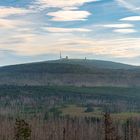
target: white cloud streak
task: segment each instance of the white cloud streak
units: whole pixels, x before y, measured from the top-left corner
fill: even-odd
[[[86,20],[88,16],[92,15],[87,11],[72,11],[68,10],[70,11],[66,10],[59,10],[61,11],[51,12],[46,15],[53,17],[50,19],[53,21],[71,21],[82,20]]]
[[[103,25],[103,27],[110,28],[130,28],[135,26],[132,24],[105,24],[107,25]]]
[[[124,34],[135,33],[138,31],[134,29],[114,29],[116,30],[112,30],[115,32]]]
[[[113,32],[117,33],[126,34],[135,33],[138,31],[134,29],[134,25],[132,24],[124,23],[120,23],[122,24],[111,24],[101,25],[101,27],[109,28],[113,29]]]
[[[139,0],[131,0],[133,1],[129,0],[116,0],[120,5],[134,12],[139,12],[140,10],[140,4]]]
[[[27,9],[21,8],[10,7],[6,7],[0,6],[0,18],[9,17],[7,16],[16,15],[22,15],[33,12],[33,11]]]
[[[119,20],[123,21],[140,21],[140,16],[129,16],[131,17],[126,17]]]
[[[50,27],[44,27],[43,29],[49,32],[54,33],[65,33],[78,32],[90,32],[91,30],[84,28],[64,28]]]
[[[36,3],[39,4],[40,4],[44,7],[54,7],[58,8],[71,7],[78,7],[84,4],[85,3],[92,2],[101,1],[99,0],[37,0]]]

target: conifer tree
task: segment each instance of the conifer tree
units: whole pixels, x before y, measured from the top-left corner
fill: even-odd
[[[104,131],[105,135],[105,140],[120,140],[121,138],[116,134],[115,127],[114,128],[113,123],[111,117],[109,113],[105,113],[104,116],[104,123],[105,129],[104,127],[105,133]]]
[[[31,140],[31,129],[28,123],[21,119],[16,119],[15,126],[15,140]]]

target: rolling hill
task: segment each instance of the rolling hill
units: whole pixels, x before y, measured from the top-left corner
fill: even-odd
[[[85,66],[89,68],[93,68],[98,67],[96,68],[111,69],[127,69],[125,70],[130,69],[136,69],[140,67],[132,65],[131,65],[119,63],[117,62],[108,61],[100,60],[93,60],[77,59],[58,59],[60,60],[48,61],[47,62],[53,63],[57,63],[72,64],[81,65]]]
[[[70,59],[61,59],[59,60],[48,61],[42,62],[32,63],[16,65],[1,67],[0,70],[0,84],[3,85],[44,85],[42,86],[49,85],[64,85],[83,86],[87,86],[91,87],[96,86],[109,86],[126,87],[139,86],[140,84],[140,71],[139,67],[135,66],[107,61],[95,60]]]

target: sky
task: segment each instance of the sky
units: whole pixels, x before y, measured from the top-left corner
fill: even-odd
[[[86,57],[89,59],[95,59],[106,60],[130,64],[135,65],[140,65],[140,0],[0,0],[0,66],[7,65],[40,61],[44,61],[54,59],[58,59],[60,51],[61,51],[63,57],[68,56],[72,58],[82,59]]]

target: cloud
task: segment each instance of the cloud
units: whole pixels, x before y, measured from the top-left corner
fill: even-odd
[[[134,28],[133,30],[134,25],[132,24],[124,23],[120,23],[122,24],[111,24],[101,25],[102,27],[109,28],[113,28],[113,32],[124,34],[134,33],[137,32]]]
[[[84,37],[79,37],[75,35],[67,33],[63,34],[59,33],[51,33],[48,35],[49,34],[44,35],[32,34],[21,34],[23,35],[16,34],[11,38],[9,43],[15,41],[14,43],[8,44],[6,41],[10,38],[4,37],[6,38],[2,40],[5,40],[5,44],[2,43],[4,42],[0,42],[0,49],[5,49],[11,51],[16,52],[17,55],[24,56],[33,56],[46,54],[57,53],[61,50],[64,53],[71,54],[69,53],[73,52],[78,55],[83,54],[87,54],[89,53],[93,55],[104,56],[110,57],[113,58],[130,58],[137,57],[139,56],[140,48],[139,43],[140,45],[140,38],[131,38],[111,39],[95,39]],[[15,42],[19,39],[22,42]]]
[[[44,7],[53,7],[57,8],[72,7],[78,7],[84,4],[84,3],[93,2],[100,1],[98,0],[37,0],[36,3],[39,4],[40,4]]]
[[[112,31],[114,31],[114,32],[126,34],[132,33],[136,33],[138,31],[134,29],[116,29]]]
[[[106,55],[107,56],[115,58],[119,58],[121,57],[125,58],[130,57],[128,58],[140,56],[139,55],[140,50],[139,43],[140,43],[139,39],[135,39],[131,38],[122,39],[96,40],[84,38],[75,38],[71,36],[70,39],[66,39],[63,37],[65,39],[60,40],[59,41],[57,37],[54,37],[55,42],[40,44],[40,47],[37,47],[37,45],[24,45],[24,47],[20,47],[20,49],[15,50],[20,54],[31,55],[44,54],[45,52],[48,53],[56,52],[56,53],[60,50],[62,50],[62,52],[68,52],[66,53],[73,52],[77,53],[77,55],[81,53],[89,53],[102,56]],[[46,38],[39,39],[43,42],[45,41],[46,42],[50,40],[46,39],[48,40],[45,40]],[[31,47],[26,47],[29,46]]]
[[[3,28],[3,30],[7,29],[11,29],[15,28],[15,30],[22,26],[27,25],[31,22],[24,20],[24,17],[22,17],[26,14],[29,14],[34,12],[34,11],[27,9],[23,8],[9,7],[0,6],[0,27],[1,31]],[[18,17],[18,18],[16,17],[17,15]],[[13,16],[14,14],[14,18]]]
[[[23,14],[21,15],[25,14],[33,12],[33,11],[27,9],[21,8],[10,7],[6,7],[0,6],[0,18],[9,17],[7,16],[16,15],[20,15]]]
[[[56,33],[64,33],[77,32],[90,32],[91,30],[84,28],[63,28],[49,27],[44,27],[43,29],[49,32]]]
[[[126,17],[119,20],[123,21],[140,21],[140,16],[129,16],[131,17]]]
[[[8,51],[14,52],[18,55],[23,56],[34,56],[38,55],[47,54],[57,53],[61,50],[68,53],[75,52],[76,55],[82,54],[89,53],[93,55],[106,56],[114,58],[127,57],[132,58],[130,57],[135,57],[139,56],[140,48],[139,43],[140,45],[140,38],[136,38],[108,39],[95,39],[96,34],[91,34],[94,36],[90,37],[82,36],[83,33],[89,32],[95,28],[88,29],[86,24],[85,28],[80,26],[78,27],[72,24],[68,24],[65,26],[61,25],[63,28],[58,27],[57,23],[52,24],[49,21],[49,27],[44,27],[48,18],[43,17],[44,15],[35,14],[33,18],[27,14],[30,10],[22,8],[5,7],[1,10],[0,17],[0,28],[1,32],[0,36],[1,40],[0,41],[0,50],[4,49]],[[42,14],[46,11],[48,16],[50,16],[51,20],[56,21],[82,21],[86,20],[92,14],[85,10],[78,10],[80,6],[87,2],[92,2],[97,0],[38,0],[45,3],[44,6],[46,7],[50,7],[53,9],[47,8],[50,10],[43,10]],[[108,28],[112,28],[113,32],[126,33],[131,33],[135,31],[133,28],[135,26],[132,24],[107,24],[102,26]],[[27,19],[30,19],[31,23],[28,24]],[[79,32],[82,34],[75,34],[75,32]],[[25,17],[19,15],[22,15],[26,13]],[[16,18],[12,15],[18,15]],[[40,20],[36,21],[38,16]],[[49,31],[44,33],[44,30]],[[37,21],[40,24],[36,24]],[[31,26],[33,23],[33,29]],[[43,32],[41,31],[43,27]],[[50,12],[47,11],[54,11]],[[104,33],[101,34],[104,35]],[[96,31],[96,26],[95,29]],[[100,36],[99,32],[98,33]]]
[[[87,18],[90,14],[88,11],[72,11],[68,10],[70,11],[64,10],[59,10],[61,11],[51,12],[46,15],[51,16],[52,16],[51,20],[54,21],[71,21],[82,20],[86,20]]]
[[[9,29],[16,28],[16,29],[20,26],[27,25],[25,24],[29,23],[23,20],[18,20],[4,19],[0,19],[0,29]]]
[[[92,14],[91,13],[87,11],[78,10],[80,6],[86,4],[84,3],[92,2],[96,2],[101,0],[36,0],[36,4],[40,6],[38,7],[42,7],[38,9],[51,8],[49,7],[56,8],[60,8],[60,10],[55,12],[50,12],[46,15],[53,17],[50,19],[53,21],[78,21],[87,20],[87,17]]]
[[[132,24],[106,24],[108,25],[103,25],[103,27],[112,28],[127,28],[134,27],[134,25]]]
[[[126,0],[116,0],[120,5],[134,12],[139,12],[140,10],[140,4],[139,0],[131,0],[133,1],[129,0],[130,1]]]

